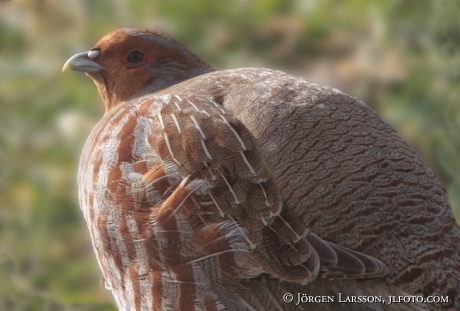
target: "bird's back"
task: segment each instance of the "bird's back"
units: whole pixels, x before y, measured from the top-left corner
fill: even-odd
[[[335,89],[314,84],[278,71],[262,69],[239,69],[213,73],[182,83],[177,89],[189,88],[202,93],[224,94],[221,100],[224,107],[241,120],[256,138],[267,162],[275,177],[285,206],[294,211],[310,229],[324,239],[381,259],[389,269],[388,275],[382,280],[370,281],[368,287],[374,283],[379,284],[370,293],[377,294],[383,282],[391,285],[384,296],[401,294],[450,296],[450,300],[460,309],[460,232],[453,216],[446,192],[431,170],[406,142],[369,107],[355,98]],[[335,285],[345,293],[357,281],[346,281]],[[317,292],[317,283],[305,286],[304,292]],[[324,281],[324,288],[330,287],[330,283]]]

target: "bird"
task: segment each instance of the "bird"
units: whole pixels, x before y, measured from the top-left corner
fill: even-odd
[[[92,130],[82,151],[78,175],[79,201],[106,287],[111,290],[119,310],[207,310],[460,310],[460,230],[454,219],[446,192],[431,170],[408,144],[365,103],[332,87],[322,86],[277,70],[261,68],[242,68],[216,71],[182,44],[166,35],[149,29],[123,28],[107,34],[88,51],[73,55],[62,69],[84,72],[94,81],[105,108],[105,114]]]

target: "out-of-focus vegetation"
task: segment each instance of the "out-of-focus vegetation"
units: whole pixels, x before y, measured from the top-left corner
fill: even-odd
[[[448,191],[455,214],[460,219],[460,2],[456,0],[409,0],[377,1],[355,0],[329,1],[325,0],[221,1],[194,0],[190,1],[98,1],[0,1],[0,136],[1,158],[0,270],[0,310],[115,310],[110,293],[99,286],[100,275],[77,199],[76,174],[80,152],[86,137],[104,111],[92,81],[81,73],[61,72],[64,61],[77,52],[86,51],[106,33],[120,27],[146,27],[166,32],[185,44],[217,69],[253,66],[276,68],[318,83],[334,86],[363,100],[372,107],[412,145],[430,166]]]

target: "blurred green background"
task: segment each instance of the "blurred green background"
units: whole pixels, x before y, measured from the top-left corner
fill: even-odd
[[[82,146],[91,129],[104,112],[93,82],[81,73],[61,72],[62,65],[73,54],[87,50],[105,34],[120,27],[147,27],[165,32],[182,42],[217,69],[253,66],[276,68],[311,81],[336,87],[363,100],[374,109],[410,143],[430,166],[448,191],[455,216],[460,220],[460,0],[441,0],[369,1],[365,0],[223,1],[194,0],[190,1],[86,1],[0,1],[0,146],[1,150],[0,241],[0,310],[116,310],[110,293],[100,286],[101,277],[77,200],[76,171]]]

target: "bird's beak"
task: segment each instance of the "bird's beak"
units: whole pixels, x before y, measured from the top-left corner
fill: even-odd
[[[94,61],[89,58],[88,55],[89,52],[83,52],[75,55],[68,59],[64,65],[61,71],[70,70],[85,72],[97,72],[101,70],[104,70],[104,67],[103,67]]]

